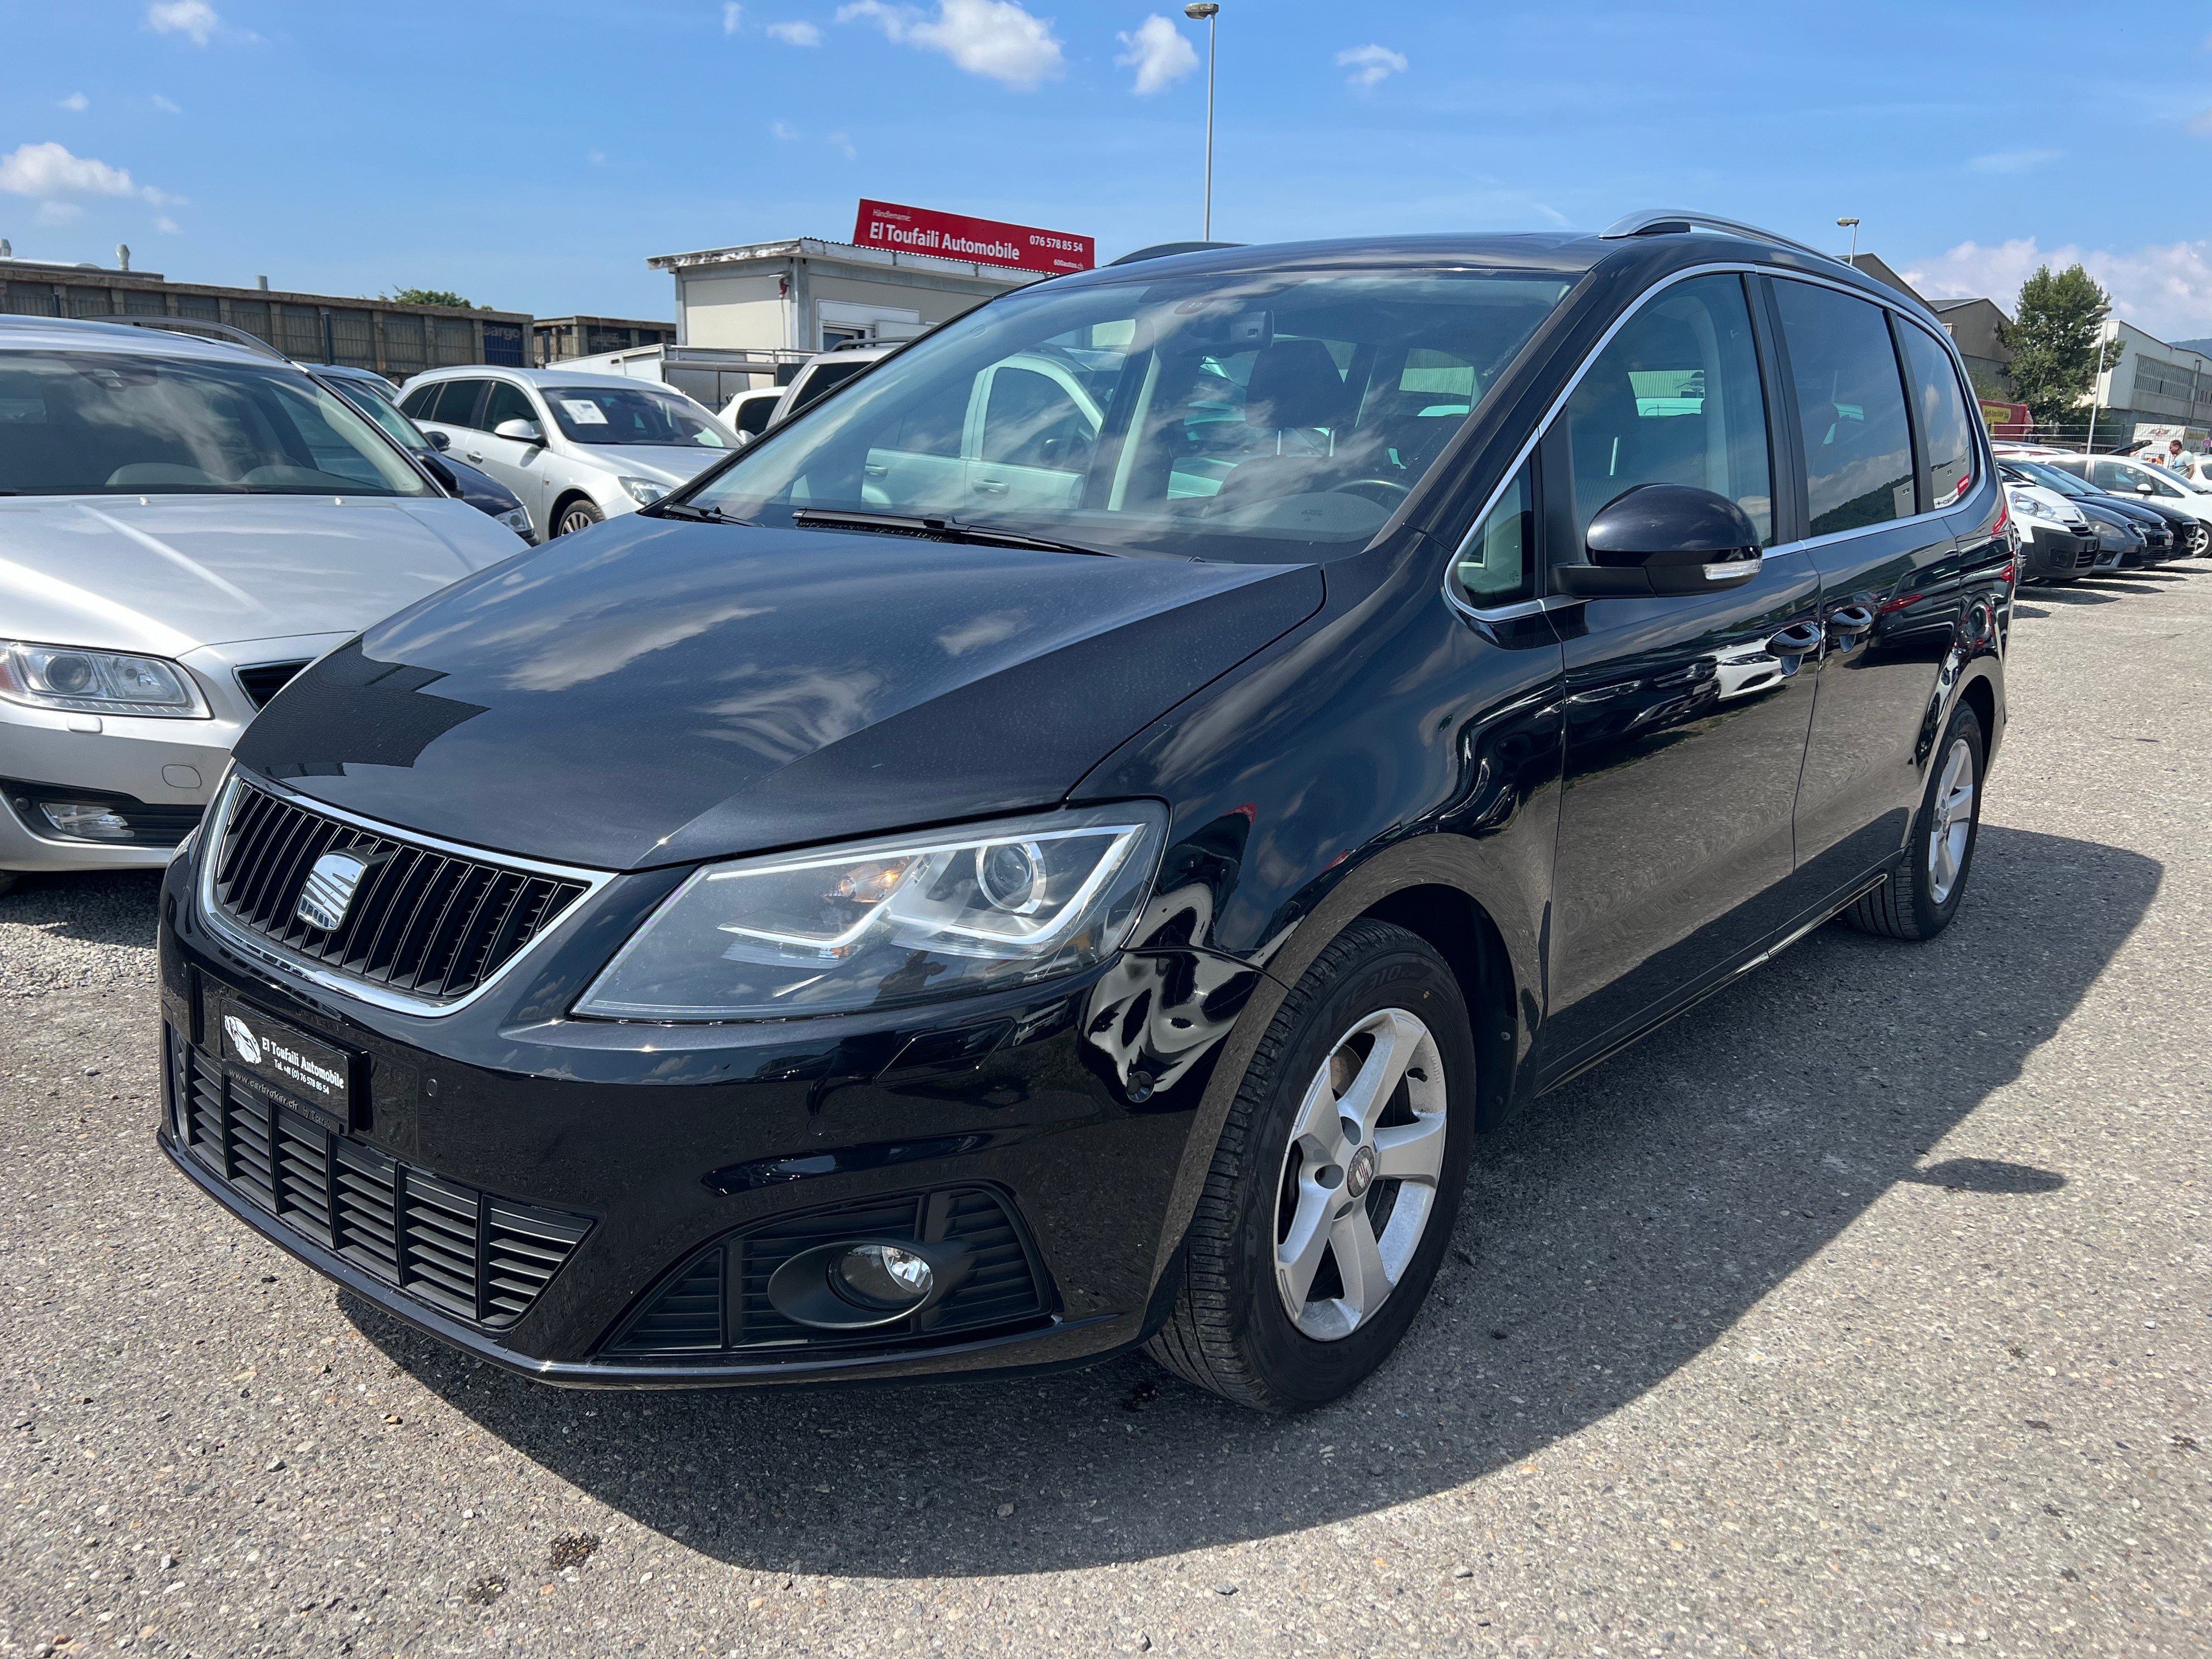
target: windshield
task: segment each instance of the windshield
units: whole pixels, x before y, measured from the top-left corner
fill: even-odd
[[[2078,479],[2057,469],[2027,462],[2016,462],[2009,464],[2026,481],[2045,486],[2069,498],[2078,498],[2102,493],[2094,489]]]
[[[351,380],[337,380],[330,383],[344,398],[385,430],[395,441],[413,450],[424,451],[431,447],[425,434],[390,401],[378,394],[373,388]]]
[[[683,447],[717,451],[738,447],[735,434],[702,410],[678,396],[647,387],[553,385],[538,388],[564,434],[573,441],[591,445]]]
[[[1328,556],[1364,546],[1410,492],[1571,283],[1565,277],[1466,270],[1208,276],[1043,286],[1000,301],[915,343],[797,422],[773,430],[688,500],[746,522],[789,526],[804,509],[954,518],[1097,549],[1254,562]]]
[[[252,363],[172,359],[116,353],[0,352],[0,493],[33,495],[222,493],[331,494],[422,496],[438,493],[351,405],[298,371]]]

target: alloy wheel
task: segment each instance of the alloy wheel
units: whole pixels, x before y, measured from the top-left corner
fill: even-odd
[[[599,515],[584,507],[573,507],[561,516],[556,527],[556,533],[562,535],[571,534],[588,528],[600,521]]]
[[[1928,849],[1929,897],[1938,907],[1945,903],[1959,878],[1973,825],[1976,785],[1972,750],[1963,738],[1956,738],[1946,756],[1930,814]]]
[[[1373,1317],[1412,1263],[1435,1206],[1445,1152],[1448,1102],[1442,1060],[1434,1036],[1419,1018],[1404,1009],[1385,1008],[1364,1017],[1337,1039],[1306,1090],[1285,1152],[1279,1183],[1275,1232],[1275,1279],[1285,1310],[1304,1335],[1325,1342],[1346,1338]]]

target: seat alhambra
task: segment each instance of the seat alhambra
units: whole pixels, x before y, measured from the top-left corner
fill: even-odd
[[[256,720],[161,908],[167,1150],[215,1200],[369,1302],[481,1358],[555,1383],[639,1386],[975,1374],[1086,1361],[1142,1345],[1185,1378],[1255,1407],[1295,1410],[1343,1395],[1386,1358],[1420,1309],[1484,1133],[1832,918],[1898,939],[1927,939],[1957,915],[1972,871],[1984,779],[2005,726],[2002,661],[2017,573],[2004,498],[1956,350],[1922,306],[1833,258],[1740,225],[1661,213],[1593,235],[1443,235],[1200,251],[1050,279],[980,307],[660,501],[427,598],[321,659]]]

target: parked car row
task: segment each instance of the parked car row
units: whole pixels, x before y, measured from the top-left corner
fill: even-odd
[[[2173,559],[2203,556],[2212,551],[2212,490],[2161,466],[2118,456],[2091,456],[2040,446],[1996,444],[1997,466],[2019,530],[2022,580],[2065,584],[2094,574],[2148,569]]]

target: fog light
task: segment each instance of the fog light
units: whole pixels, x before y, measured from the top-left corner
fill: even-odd
[[[899,1310],[917,1304],[927,1297],[933,1286],[933,1273],[928,1262],[918,1255],[890,1245],[872,1243],[855,1246],[836,1256],[830,1266],[830,1282],[840,1296],[861,1307],[876,1310]]]
[[[61,801],[40,801],[39,810],[58,833],[75,838],[118,842],[133,838],[132,828],[106,804]]]

